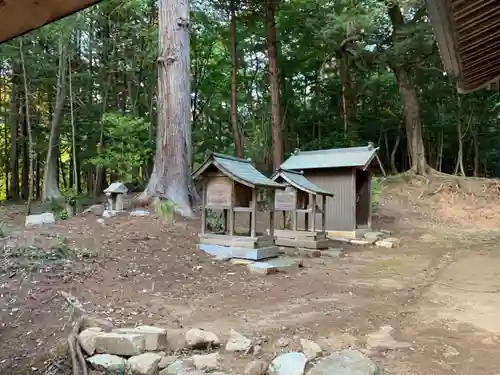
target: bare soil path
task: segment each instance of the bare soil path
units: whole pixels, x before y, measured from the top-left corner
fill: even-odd
[[[166,224],[154,218],[113,218],[99,224],[94,217],[78,217],[46,228],[14,231],[4,242],[9,250],[0,257],[0,374],[42,374],[44,361],[57,355],[57,343],[66,339],[70,312],[56,292],[64,290],[78,297],[91,310],[119,325],[154,324],[169,328],[198,327],[209,329],[225,337],[232,327],[246,334],[267,338],[263,350],[266,357],[298,347],[300,338],[314,338],[326,351],[349,347],[366,350],[385,366],[387,374],[480,375],[500,374],[500,322],[497,318],[500,307],[500,232],[458,230],[452,225],[442,226],[422,217],[431,213],[401,213],[406,206],[392,197],[383,203],[378,220],[383,227],[395,230],[402,244],[396,249],[350,248],[346,257],[305,259],[305,267],[296,274],[276,274],[263,277],[249,274],[244,267],[217,262],[196,250],[197,222]],[[385,324],[394,327],[394,338],[410,346],[387,350],[367,348],[367,336]],[[234,371],[244,368],[248,359],[224,357]],[[33,255],[33,249],[44,249],[49,258]],[[282,338],[289,340],[286,347],[276,344]]]

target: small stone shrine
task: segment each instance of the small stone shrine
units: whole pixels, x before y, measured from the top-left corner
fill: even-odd
[[[109,185],[110,186],[103,191],[108,197],[108,205],[107,209],[110,211],[124,211],[124,197],[128,191],[126,185],[120,182],[114,182]]]
[[[287,247],[300,247],[314,249],[324,249],[328,248],[328,241],[325,229],[325,210],[322,208],[326,206],[326,197],[333,197],[333,194],[317,186],[304,177],[303,173],[298,171],[292,171],[280,169],[272,176],[273,181],[286,184],[285,190],[277,191],[275,195],[275,211],[282,211],[282,224],[279,229],[274,229],[275,245]],[[299,215],[303,215],[303,228],[299,228]],[[291,229],[287,222],[287,214],[291,215]],[[318,215],[321,215],[321,223],[319,227],[317,224]],[[321,208],[318,205],[317,197],[321,198]]]
[[[193,174],[193,178],[199,181],[202,189],[202,210],[200,240],[199,249],[222,258],[239,258],[257,260],[278,256],[278,249],[274,244],[274,237],[273,233],[274,225],[274,198],[276,189],[284,189],[283,185],[273,181],[261,173],[247,160],[211,152],[206,160]],[[269,221],[269,235],[257,232],[257,215],[259,211],[268,213]],[[249,219],[249,229],[235,228],[235,213],[248,213]],[[218,227],[207,225],[215,212],[220,214],[221,222]]]

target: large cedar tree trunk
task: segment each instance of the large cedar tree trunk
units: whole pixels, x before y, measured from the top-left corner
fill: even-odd
[[[408,142],[409,153],[410,157],[411,169],[414,173],[421,175],[425,175],[427,171],[427,164],[424,145],[423,141],[422,126],[420,114],[420,108],[418,98],[413,85],[410,80],[410,76],[408,70],[404,67],[398,66],[394,68],[399,87],[399,90],[403,100],[406,131]]]
[[[277,37],[275,17],[276,6],[277,0],[266,0],[266,13],[267,35],[268,47],[269,69],[269,77],[271,92],[272,128],[273,169],[277,170],[283,162],[283,148],[282,127],[280,101],[280,90],[279,73],[277,63]]]
[[[190,163],[191,159],[191,109],[189,21],[189,0],[160,0],[159,5],[159,48],[160,54],[158,60],[158,91],[157,108],[158,118],[157,145],[153,170],[146,189],[140,199],[145,199],[160,195],[166,197],[175,204],[177,210],[182,216],[189,217],[193,216],[192,201],[197,197],[191,175]]]
[[[396,62],[390,64],[397,78],[400,93],[403,101],[405,122],[411,166],[411,170],[416,174],[423,175],[427,173],[428,168],[423,140],[422,127],[419,102],[415,88],[411,81],[409,68],[405,65]],[[394,45],[403,42],[405,22],[399,5],[388,2],[388,12],[393,28],[392,39]]]
[[[44,172],[42,197],[43,201],[62,198],[58,185],[58,164],[59,142],[59,127],[62,120],[64,106],[66,95],[67,47],[65,40],[61,36],[59,43],[59,62],[56,99],[56,103],[52,117],[47,155]]]
[[[238,122],[237,89],[238,56],[237,51],[237,35],[236,12],[236,0],[231,0],[230,8],[231,27],[230,28],[231,38],[232,77],[231,100],[231,119],[235,143],[235,149],[237,157],[244,158],[244,153],[242,136]]]

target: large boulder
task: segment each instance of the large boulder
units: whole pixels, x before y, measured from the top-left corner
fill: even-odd
[[[216,346],[220,346],[220,340],[218,336],[212,332],[201,329],[194,328],[187,331],[185,337],[187,345],[191,348],[196,349],[201,349],[205,348],[209,345]]]
[[[229,336],[229,338],[225,347],[226,351],[235,352],[244,352],[250,349],[252,345],[252,341],[253,340],[249,339],[233,329],[231,329]]]
[[[373,361],[361,352],[354,350],[344,350],[330,355],[321,359],[308,371],[307,375],[382,375],[383,373],[381,368]]]
[[[128,375],[156,375],[158,372],[158,365],[161,359],[162,359],[162,355],[158,353],[145,353],[135,356],[129,358],[126,366]]]

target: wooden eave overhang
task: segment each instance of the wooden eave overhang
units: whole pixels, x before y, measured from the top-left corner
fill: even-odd
[[[84,9],[101,1],[102,0],[0,0],[0,43],[3,43],[11,39],[29,32],[55,21]]]
[[[442,60],[446,70],[457,82],[457,90],[461,93],[473,92],[482,88],[498,89],[500,78],[500,0],[427,0],[428,14],[436,37]]]

